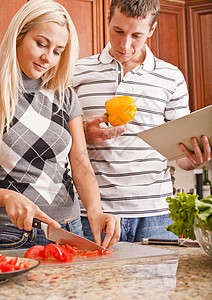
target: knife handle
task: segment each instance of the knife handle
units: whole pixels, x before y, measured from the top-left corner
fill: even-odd
[[[41,221],[35,218],[33,220],[32,227],[34,227],[40,229],[41,229]]]
[[[41,229],[43,230],[47,238],[47,234],[48,224],[45,223],[35,218],[33,220],[32,227],[36,228]]]

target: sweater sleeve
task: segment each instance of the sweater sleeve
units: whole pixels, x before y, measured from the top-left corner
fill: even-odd
[[[79,116],[82,116],[82,111],[80,103],[77,95],[74,90],[70,87],[68,87],[65,91],[64,107],[67,112],[69,116],[69,122],[73,119]]]

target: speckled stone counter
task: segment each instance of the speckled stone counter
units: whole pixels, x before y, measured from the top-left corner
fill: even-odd
[[[125,299],[129,300],[134,299],[150,299],[155,300],[178,299],[197,299],[199,300],[212,299],[212,257],[208,255],[200,248],[193,248],[174,246],[153,246],[177,252],[178,256],[146,258],[133,260],[106,262],[68,266],[40,267],[34,269],[26,273],[0,283],[0,300],[19,299],[28,299],[32,300],[43,299],[51,300],[70,299],[94,300],[98,299]]]

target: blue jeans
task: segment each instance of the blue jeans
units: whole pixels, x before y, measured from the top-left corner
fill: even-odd
[[[158,216],[138,218],[121,218],[121,235],[119,241],[136,242],[140,242],[143,238],[147,238],[174,239],[178,237],[171,232],[166,230],[165,227],[169,225],[174,222],[167,215],[161,215],[163,216]],[[84,235],[87,239],[94,241],[94,239],[89,223],[88,218],[84,217],[81,217],[82,226]],[[105,233],[102,233],[102,240],[104,239]]]
[[[45,244],[54,243],[47,239],[46,239],[44,231],[40,229],[34,228],[30,231],[22,230],[20,230],[11,223],[7,223],[9,224],[0,224],[0,250],[1,250],[24,249],[29,248],[35,245],[45,245],[43,246],[47,245]],[[60,221],[59,223],[61,224],[61,228],[78,235],[83,236],[82,226],[81,222],[80,217],[79,217],[66,221]]]

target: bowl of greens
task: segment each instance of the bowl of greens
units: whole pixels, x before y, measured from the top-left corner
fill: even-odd
[[[199,222],[196,218],[194,224],[194,232],[197,240],[202,249],[208,254],[212,256],[212,230],[207,230],[207,227],[203,227],[203,228],[198,226]]]
[[[167,197],[166,201],[169,203],[170,217],[174,222],[166,228],[169,231],[173,232],[175,235],[184,237],[193,240],[197,240],[200,246],[207,254],[212,255],[212,195],[200,200],[198,199],[199,195],[194,195],[183,193],[177,193],[177,197]]]

